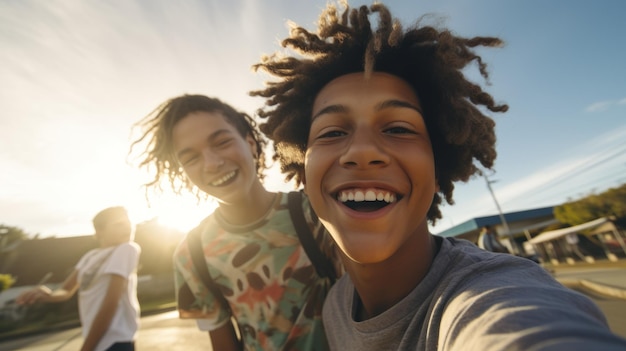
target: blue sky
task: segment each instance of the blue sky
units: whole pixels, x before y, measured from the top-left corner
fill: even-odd
[[[166,223],[186,230],[211,211],[213,203],[197,205],[193,199],[164,195],[147,206],[141,185],[148,177],[126,161],[133,124],[166,99],[188,92],[216,96],[253,115],[263,100],[247,96],[250,90],[261,88],[266,77],[249,69],[263,55],[279,50],[279,41],[288,34],[288,19],[312,29],[325,0],[305,1],[280,0],[188,1],[180,2],[145,0],[77,1],[4,0],[0,2],[0,138],[3,142],[0,151],[0,223],[19,227],[32,234],[65,236],[92,233],[90,218],[103,207],[119,204],[127,206],[137,222],[158,216]],[[626,182],[626,48],[624,44],[626,3],[620,0],[590,1],[405,0],[385,2],[406,27],[423,14],[436,13],[439,22],[463,36],[492,35],[501,37],[507,44],[501,49],[479,50],[489,67],[492,84],[486,88],[499,101],[510,104],[509,113],[496,115],[499,155],[491,185],[504,212],[554,205]],[[431,230],[436,233],[474,217],[498,214],[483,178],[477,178],[455,188],[456,205],[443,207],[444,219]],[[277,172],[269,174],[268,188],[290,190]],[[481,83],[473,69],[467,75]],[[371,3],[353,0],[352,6]]]

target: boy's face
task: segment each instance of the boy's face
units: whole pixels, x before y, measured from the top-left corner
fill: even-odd
[[[113,217],[113,215],[102,228],[96,230],[96,237],[101,247],[115,246],[131,240],[133,230],[132,225],[129,219],[126,215],[120,214]]]
[[[175,124],[172,133],[174,152],[187,177],[201,190],[222,202],[235,203],[248,194],[257,177],[255,162],[255,143],[252,137],[243,138],[234,126],[227,122],[220,112],[209,112],[199,111],[188,115]]]
[[[346,255],[356,262],[365,263],[380,262],[389,258],[413,235],[428,234],[427,219],[426,215],[437,189],[433,153],[428,133],[421,112],[421,105],[414,91],[404,80],[386,73],[374,73],[369,79],[365,79],[363,73],[354,73],[339,77],[327,84],[319,93],[314,101],[311,126],[305,161],[305,190],[315,211]]]

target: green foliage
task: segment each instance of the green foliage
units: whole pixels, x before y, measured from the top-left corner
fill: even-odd
[[[28,234],[20,228],[13,226],[9,226],[4,224],[0,224],[0,249],[7,246],[16,241],[23,240],[28,238]]]
[[[592,194],[579,200],[568,202],[562,205],[555,207],[554,212],[555,218],[561,222],[571,225],[576,225],[591,221],[601,217],[613,216],[619,221],[626,219],[626,183],[619,187],[609,189],[601,194]]]
[[[8,289],[15,283],[15,279],[9,274],[0,274],[0,292],[1,292]]]

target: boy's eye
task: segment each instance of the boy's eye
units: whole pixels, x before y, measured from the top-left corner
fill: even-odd
[[[190,156],[182,160],[181,161],[182,165],[185,166],[193,164],[198,158],[198,156],[196,155],[192,156]]]
[[[384,130],[384,133],[393,134],[416,134],[416,132],[412,130],[405,127],[397,126],[389,128],[388,128]]]
[[[218,147],[224,147],[228,145],[232,140],[231,138],[224,138],[226,139],[221,139],[216,141],[215,146]]]
[[[326,138],[333,138],[342,136],[346,135],[346,133],[342,131],[338,130],[332,130],[327,132],[326,132],[317,137],[319,138],[317,139]]]

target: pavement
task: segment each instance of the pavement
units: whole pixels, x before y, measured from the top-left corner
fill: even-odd
[[[179,320],[177,311],[166,311],[158,314],[142,317],[136,340],[136,350],[145,351],[203,351],[212,350],[208,333],[199,331],[194,320]],[[46,333],[0,342],[0,351],[75,351],[80,349],[83,340],[80,327]]]
[[[606,261],[597,261],[594,263],[585,263],[579,262],[572,264],[546,265],[545,268],[552,273],[555,278],[565,286],[581,291],[585,291],[613,299],[626,300],[626,260],[621,260],[616,262]]]

